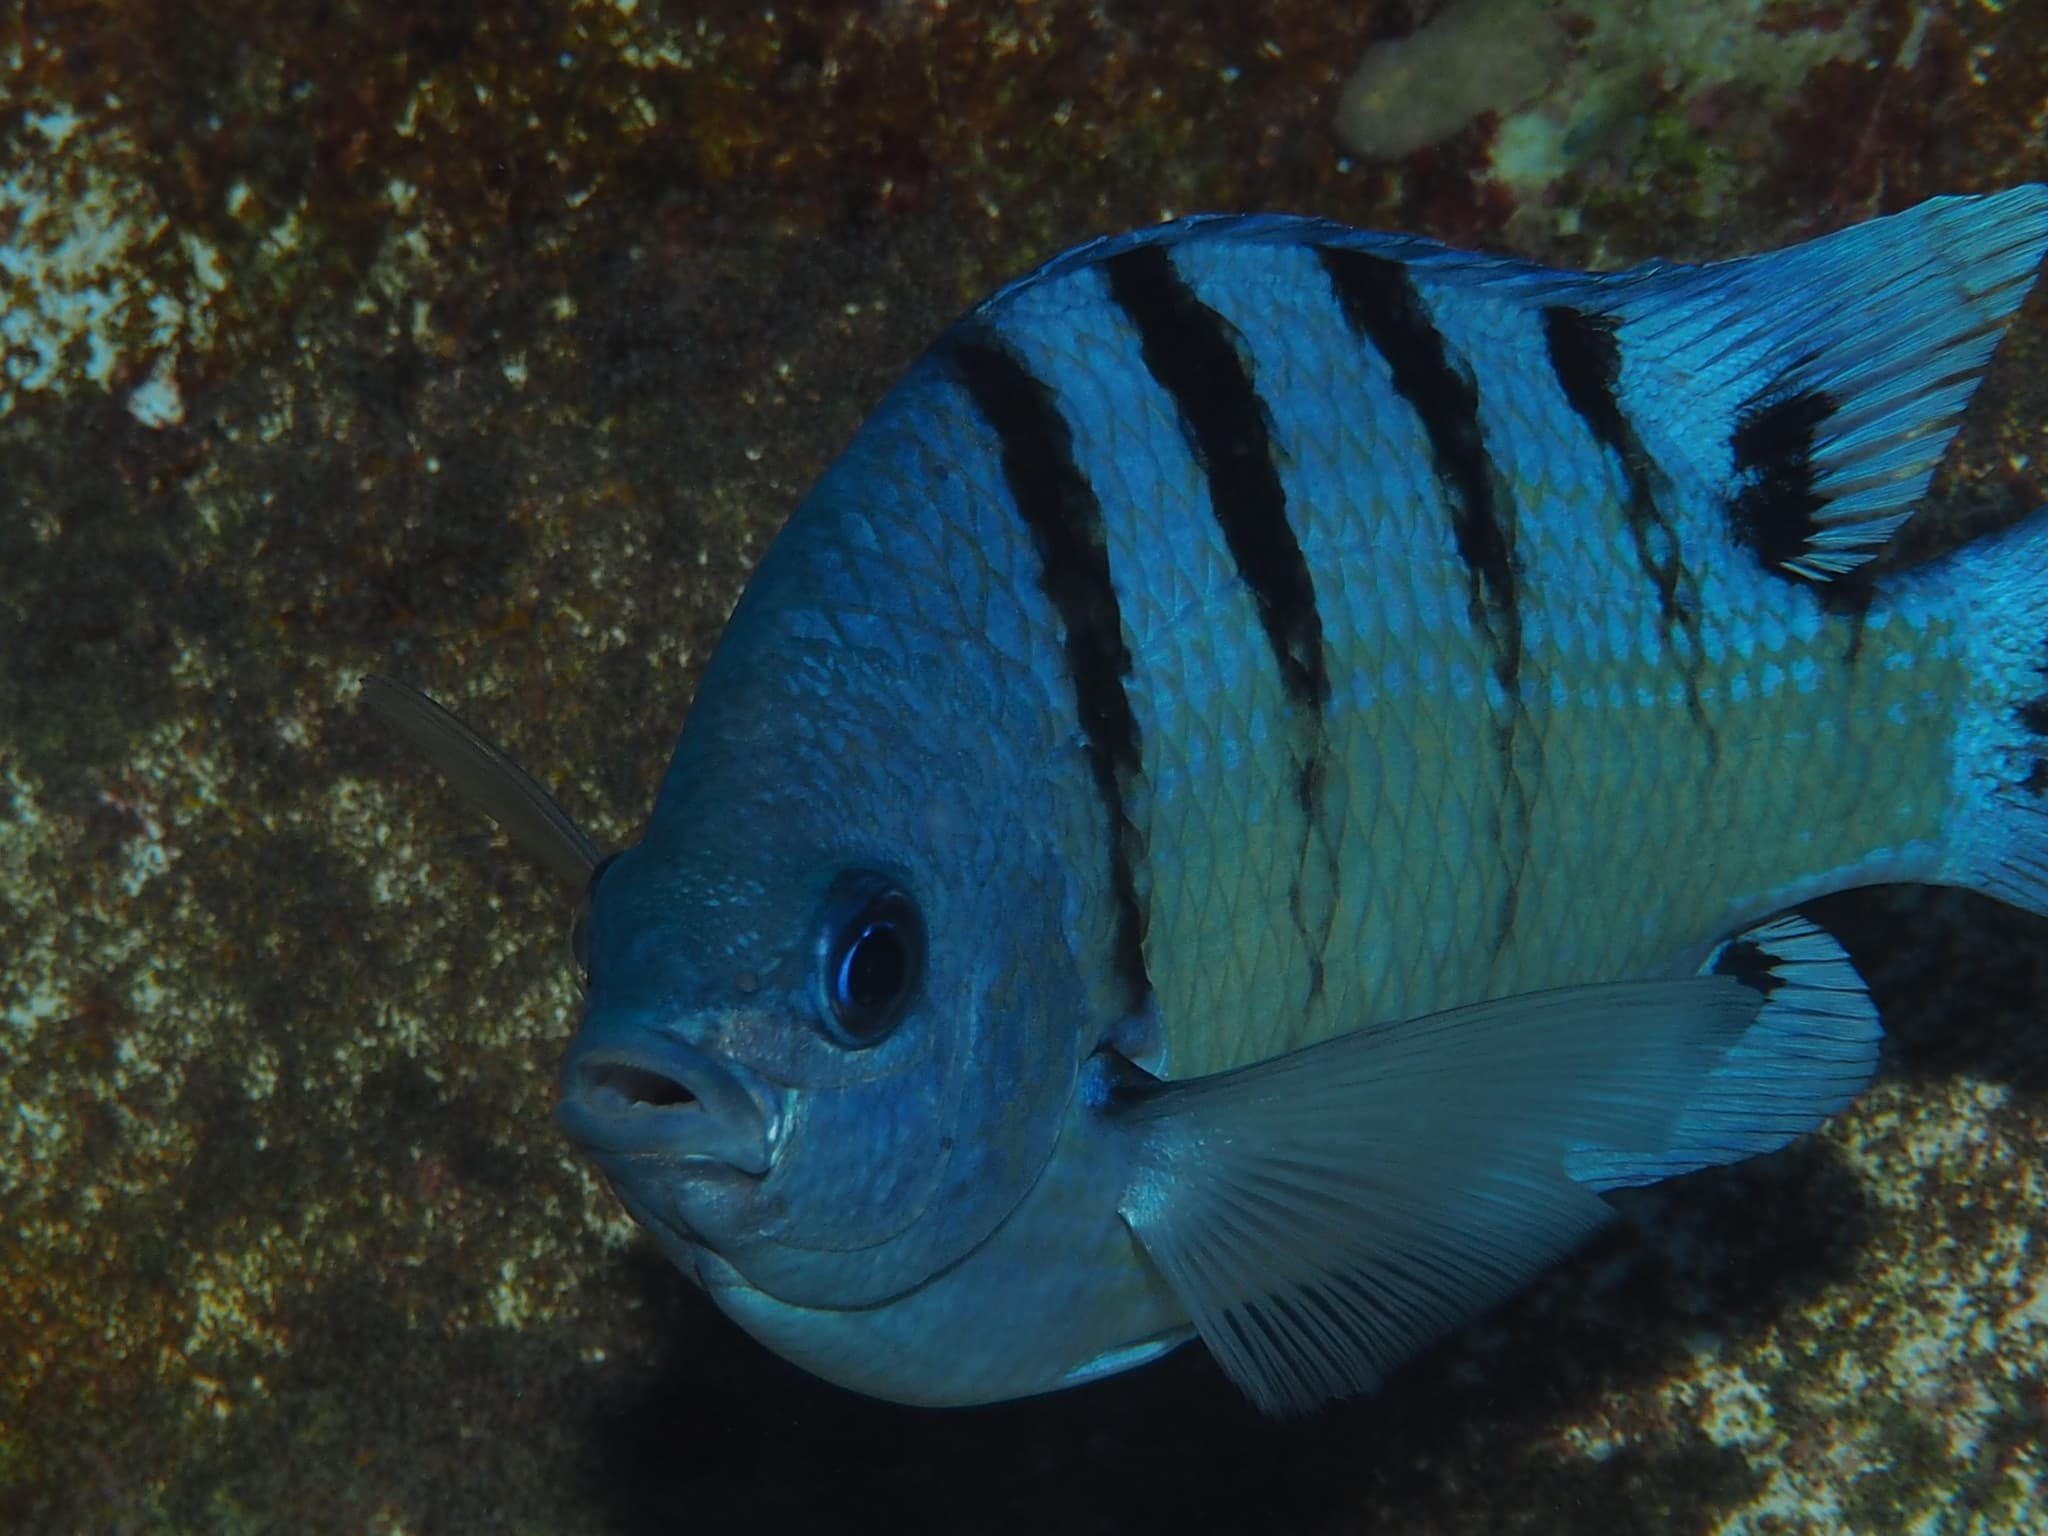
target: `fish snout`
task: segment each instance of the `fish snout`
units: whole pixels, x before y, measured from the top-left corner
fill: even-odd
[[[569,1138],[602,1162],[620,1158],[719,1163],[754,1177],[770,1169],[774,1110],[765,1087],[742,1068],[727,1064],[655,1027],[641,1026],[593,1034],[588,1028],[571,1047],[561,1069],[560,1121]]]

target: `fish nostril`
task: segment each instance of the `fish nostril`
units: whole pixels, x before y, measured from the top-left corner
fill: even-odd
[[[646,1108],[672,1108],[698,1103],[697,1095],[675,1078],[620,1062],[590,1065],[584,1071],[586,1090],[595,1101],[615,1109]]]

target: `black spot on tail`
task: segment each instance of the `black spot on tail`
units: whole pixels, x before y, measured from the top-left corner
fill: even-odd
[[[1003,474],[1020,516],[1030,529],[1041,561],[1040,585],[1062,623],[1067,667],[1094,777],[1111,825],[1111,887],[1118,907],[1117,964],[1135,1006],[1151,989],[1143,948],[1146,920],[1135,877],[1145,846],[1129,812],[1129,794],[1142,773],[1140,732],[1124,683],[1133,669],[1112,578],[1099,500],[1076,462],[1070,429],[1050,391],[996,338],[971,326],[954,334],[947,348],[954,375],[1001,442]]]
[[[1822,528],[1817,515],[1826,502],[1818,492],[1813,453],[1819,429],[1838,409],[1837,399],[1825,390],[1802,389],[1770,399],[1768,392],[1753,399],[1739,411],[1731,440],[1734,473],[1740,486],[1728,508],[1729,528],[1736,541],[1753,552],[1763,566],[1789,579],[1808,580],[1792,563],[1811,550],[1811,541]]]
[[[2032,746],[2032,761],[2020,787],[2036,796],[2048,795],[2048,692],[2017,706],[2013,711],[2013,719],[2036,740]],[[2048,679],[2048,662],[2043,662],[2039,669]]]

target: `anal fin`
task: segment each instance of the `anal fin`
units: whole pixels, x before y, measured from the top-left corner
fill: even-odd
[[[1710,1073],[1700,1094],[1680,1112],[1669,1146],[1649,1155],[1591,1145],[1574,1152],[1569,1164],[1573,1177],[1596,1191],[1641,1185],[1779,1150],[1847,1106],[1866,1087],[1878,1064],[1881,1036],[1877,1010],[1853,964],[1835,939],[1803,916],[1789,913],[1739,933],[1715,948],[1701,972],[1734,977],[1762,1000],[1755,1022]]]

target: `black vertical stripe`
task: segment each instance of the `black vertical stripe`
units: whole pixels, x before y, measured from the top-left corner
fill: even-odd
[[[1320,996],[1334,906],[1313,914],[1307,910],[1305,875],[1312,853],[1322,847],[1331,891],[1336,888],[1335,851],[1320,828],[1328,749],[1323,712],[1330,694],[1322,625],[1311,574],[1288,514],[1287,498],[1275,458],[1272,420],[1231,321],[1201,300],[1175,266],[1168,246],[1152,244],[1125,250],[1104,262],[1109,295],[1133,325],[1146,369],[1174,403],[1190,453],[1207,479],[1212,513],[1255,608],[1285,693],[1295,707],[1296,798],[1305,823],[1299,865],[1290,889],[1290,910],[1308,954],[1308,1002]]]
[[[1226,319],[1198,298],[1174,266],[1169,248],[1154,243],[1125,251],[1104,262],[1110,295],[1136,329],[1147,370],[1176,403],[1191,452],[1208,480],[1213,513],[1256,609],[1288,695],[1296,704],[1319,714],[1330,693],[1323,633],[1311,575],[1289,519],[1285,492],[1274,459],[1271,417]]]
[[[1619,456],[1635,503],[1654,503],[1649,490],[1650,464],[1633,427],[1620,408],[1619,391],[1621,360],[1617,320],[1612,316],[1556,304],[1543,310],[1543,327],[1551,365],[1570,406],[1580,415],[1597,440]]]
[[[1480,424],[1478,389],[1469,369],[1453,362],[1406,265],[1356,248],[1322,247],[1317,252],[1346,320],[1354,332],[1374,346],[1390,368],[1394,388],[1415,411],[1431,447],[1433,466],[1450,516],[1457,549],[1470,574],[1474,615],[1493,646],[1496,676],[1507,694],[1511,712],[1516,706],[1522,650],[1513,504],[1487,451]]]
[[[1318,256],[1349,329],[1386,361],[1394,389],[1415,413],[1430,446],[1432,463],[1460,557],[1468,571],[1470,617],[1491,648],[1494,674],[1506,698],[1495,736],[1504,794],[1496,822],[1504,869],[1504,887],[1493,946],[1498,954],[1512,936],[1530,844],[1532,783],[1540,768],[1541,740],[1516,728],[1526,714],[1520,695],[1523,643],[1514,501],[1488,451],[1479,416],[1479,390],[1469,365],[1452,357],[1406,264],[1356,248],[1318,247]]]
[[[1624,514],[1640,570],[1650,579],[1658,595],[1661,625],[1667,644],[1683,648],[1688,707],[1696,723],[1706,724],[1698,692],[1703,658],[1698,630],[1699,602],[1696,583],[1684,563],[1677,531],[1661,505],[1658,493],[1662,477],[1620,402],[1621,355],[1617,321],[1611,316],[1559,304],[1543,310],[1543,328],[1551,366],[1563,395],[1597,441],[1617,459],[1626,491]]]
[[[1115,960],[1134,1007],[1151,989],[1143,948],[1146,923],[1135,872],[1144,855],[1142,836],[1129,815],[1129,792],[1142,774],[1140,731],[1124,684],[1133,669],[1112,579],[1099,501],[1075,459],[1071,430],[1047,387],[992,335],[967,327],[949,341],[949,356],[956,377],[1001,443],[1003,474],[1019,514],[1030,529],[1040,561],[1040,584],[1063,627],[1066,660],[1092,771],[1111,826],[1111,888],[1119,910]]]

